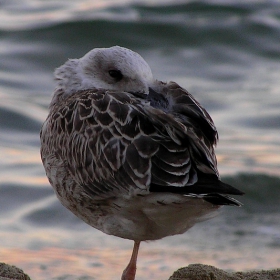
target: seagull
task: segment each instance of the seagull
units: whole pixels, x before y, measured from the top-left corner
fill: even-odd
[[[41,158],[49,181],[62,204],[89,225],[107,234],[134,241],[133,252],[129,263],[122,275],[121,280],[135,280],[138,251],[141,241],[155,240],[185,232],[195,224],[215,216],[219,208],[224,205],[240,206],[242,204],[228,195],[243,195],[241,191],[221,181],[219,176],[214,148],[218,140],[217,130],[209,114],[189,92],[172,81],[167,83],[154,79],[149,64],[137,53],[121,46],[115,46],[108,48],[95,48],[79,59],[70,59],[63,65],[55,70],[56,87],[49,108],[49,113],[40,133],[41,145]]]

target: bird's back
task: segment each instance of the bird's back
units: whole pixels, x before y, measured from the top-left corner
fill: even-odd
[[[157,239],[165,236],[184,232],[196,222],[205,219],[222,204],[240,205],[237,201],[227,196],[229,194],[242,194],[238,190],[220,181],[214,149],[218,136],[214,123],[206,111],[190,94],[172,81],[168,84],[158,83],[158,92],[152,91],[145,97],[126,92],[118,92],[95,89],[80,91],[51,107],[49,115],[41,130],[41,154],[47,175],[61,202],[75,214],[91,225],[107,233],[134,240],[137,231],[137,239]],[[168,222],[177,212],[178,218],[173,218],[174,230],[168,227]]]

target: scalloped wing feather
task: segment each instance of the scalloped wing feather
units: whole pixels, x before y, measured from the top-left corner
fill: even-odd
[[[129,93],[121,92],[104,91],[95,89],[78,92],[65,100],[51,107],[50,113],[42,129],[41,138],[43,143],[41,153],[44,162],[45,153],[52,153],[56,161],[64,162],[66,167],[73,178],[84,190],[88,195],[101,198],[117,195],[120,191],[130,193],[148,193],[151,184],[156,184],[161,186],[182,187],[195,184],[197,180],[197,170],[218,176],[216,161],[213,146],[216,142],[217,136],[215,127],[207,112],[183,89],[173,83],[164,85],[163,91],[167,98],[172,99],[172,107],[168,113],[151,106],[149,101],[138,98]],[[208,130],[207,135],[199,126]],[[45,151],[46,147],[51,150]]]

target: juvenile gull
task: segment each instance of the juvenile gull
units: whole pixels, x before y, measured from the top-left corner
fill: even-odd
[[[137,255],[141,241],[160,239],[167,236],[184,233],[196,223],[214,216],[217,209],[224,205],[241,205],[238,201],[227,195],[242,195],[242,192],[220,181],[214,147],[218,139],[218,135],[215,125],[206,110],[184,89],[174,82],[165,83],[154,79],[150,67],[140,55],[126,48],[116,46],[109,48],[98,48],[92,50],[80,59],[70,59],[55,71],[56,87],[49,109],[49,114],[41,129],[41,157],[48,179],[61,203],[85,222],[105,233],[134,241],[134,246],[131,260],[122,275],[122,280],[135,280]]]

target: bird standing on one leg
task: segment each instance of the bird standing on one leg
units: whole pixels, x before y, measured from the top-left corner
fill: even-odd
[[[242,192],[220,181],[214,149],[218,136],[216,128],[209,114],[189,93],[174,82],[164,83],[154,79],[149,66],[139,54],[125,48],[116,46],[111,48],[94,49],[80,59],[70,59],[55,71],[57,85],[49,109],[49,114],[42,128],[41,135],[41,157],[49,180],[62,204],[88,224],[106,233],[134,241],[134,248],[130,263],[123,272],[122,280],[135,280],[137,257],[140,241],[155,240],[168,236],[183,233],[196,223],[212,217],[215,211],[222,205],[241,205],[227,194],[240,195]]]
[[[135,279],[136,269],[137,258],[140,244],[140,241],[134,241],[134,245],[132,254],[131,259],[128,265],[123,272],[121,280],[133,280]]]

